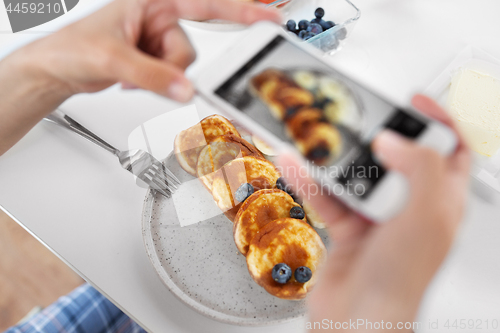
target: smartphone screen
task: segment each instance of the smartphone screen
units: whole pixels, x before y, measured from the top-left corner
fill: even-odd
[[[214,91],[217,95],[256,121],[280,139],[292,143],[309,160],[319,165],[331,165],[336,163],[358,144],[362,120],[362,106],[349,85],[345,83],[330,68],[282,37],[277,36]]]
[[[221,98],[257,122],[277,137],[292,144],[314,165],[324,167],[350,167],[354,169],[347,172],[343,170],[336,172],[334,178],[346,187],[362,183],[366,190],[359,197],[366,198],[379,180],[383,178],[385,171],[372,156],[363,134],[385,123],[391,123],[391,119],[397,114],[395,107],[331,68],[297,46],[278,35],[237,70],[213,92]],[[374,165],[377,169],[376,175],[359,174],[355,168],[369,168]],[[392,122],[395,127],[405,123],[400,116],[399,124]]]

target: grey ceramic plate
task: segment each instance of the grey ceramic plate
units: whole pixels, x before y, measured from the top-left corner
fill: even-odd
[[[268,325],[282,323],[304,316],[306,310],[304,301],[292,301],[279,299],[269,294],[255,283],[248,272],[245,258],[237,249],[234,243],[232,232],[232,223],[222,214],[189,226],[181,227],[177,215],[173,200],[148,191],[145,199],[142,219],[144,243],[149,257],[160,278],[174,295],[195,310],[211,318],[228,323],[247,326]],[[194,178],[181,169],[172,153],[165,161],[168,168],[184,183]],[[191,200],[186,199],[186,205],[197,210],[197,194],[193,193]],[[326,232],[317,230],[326,244]]]

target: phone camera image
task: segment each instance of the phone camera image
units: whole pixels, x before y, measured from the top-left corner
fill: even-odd
[[[363,117],[361,105],[349,86],[330,68],[282,37],[278,36],[244,65],[231,77],[215,90],[215,94],[248,116],[283,141],[291,143],[308,161],[319,166],[331,166],[341,160],[355,147],[359,146],[359,134]]]

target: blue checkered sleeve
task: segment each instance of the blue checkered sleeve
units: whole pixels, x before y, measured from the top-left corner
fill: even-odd
[[[101,294],[88,284],[84,284],[73,291],[69,294],[60,298],[54,303],[24,323],[7,329],[6,333],[58,333],[62,332],[67,333],[134,333],[145,332],[138,324],[133,321]]]

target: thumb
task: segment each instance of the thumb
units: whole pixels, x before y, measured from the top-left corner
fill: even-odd
[[[134,48],[127,47],[122,50],[116,58],[112,65],[114,74],[117,80],[144,89],[149,90],[177,101],[182,102],[187,102],[193,97],[194,91],[192,84],[184,75],[184,71],[170,63],[154,57]]]
[[[422,174],[426,174],[439,168],[444,160],[437,152],[431,149],[420,145],[390,130],[384,130],[375,138],[372,144],[372,148],[375,155],[382,163],[385,167],[401,173],[406,176],[410,181],[413,179],[422,180]]]

